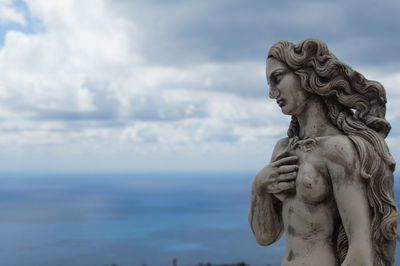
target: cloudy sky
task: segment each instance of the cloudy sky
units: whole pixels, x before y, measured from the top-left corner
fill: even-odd
[[[386,87],[389,101],[387,116],[393,127],[389,140],[393,154],[399,161],[400,91],[400,49],[400,1],[247,1],[231,0],[207,1],[159,0],[134,1],[126,0],[16,0],[0,0],[0,168],[6,171],[133,171],[208,170],[257,170],[267,162],[275,141],[284,136],[289,121],[272,100],[267,100],[267,87],[264,75],[264,63],[268,48],[278,40],[300,41],[308,37],[322,38],[339,58],[364,74],[367,78],[379,80]]]

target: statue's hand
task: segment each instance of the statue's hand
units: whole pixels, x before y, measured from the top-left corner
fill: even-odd
[[[256,176],[253,184],[254,186],[255,192],[262,196],[262,195],[266,193],[273,194],[282,201],[285,197],[285,194],[287,194],[295,188],[295,182],[297,175],[298,168],[297,164],[298,158],[297,156],[292,156],[288,157],[284,157],[269,164],[260,171]]]

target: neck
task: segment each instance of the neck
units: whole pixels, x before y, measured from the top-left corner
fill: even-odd
[[[313,138],[340,134],[340,131],[334,126],[332,124],[328,116],[328,113],[320,97],[312,95],[308,100],[302,111],[300,115],[296,115],[299,125],[299,139]]]

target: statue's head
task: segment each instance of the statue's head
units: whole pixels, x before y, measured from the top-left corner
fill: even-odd
[[[323,41],[316,39],[308,39],[296,44],[286,41],[279,41],[270,48],[267,60],[267,79],[270,85],[270,97],[276,99],[285,114],[296,115],[309,95],[315,95],[322,98],[327,107],[331,120],[337,127],[342,128],[339,124],[344,116],[352,118],[366,125],[373,130],[385,137],[390,129],[390,125],[385,119],[385,113],[386,97],[384,88],[379,82],[368,80],[361,74],[339,60],[329,50],[327,46]],[[279,82],[288,82],[289,86],[284,87]],[[297,104],[292,103],[292,95],[296,99]],[[295,95],[294,90],[300,91]],[[288,99],[286,95],[290,95]]]
[[[293,70],[288,67],[285,63],[275,58],[271,57],[267,59],[266,73],[267,79],[269,86],[269,98],[275,99],[284,114],[296,116],[300,115],[304,109],[310,94],[306,90],[302,89],[299,77],[295,73]]]

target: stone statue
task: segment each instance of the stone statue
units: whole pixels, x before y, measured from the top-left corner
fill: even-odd
[[[272,46],[268,54],[266,72],[269,89],[269,97],[275,99],[284,114],[292,116],[287,137],[278,141],[272,153],[271,161],[256,175],[252,187],[252,195],[249,222],[256,239],[260,245],[269,245],[278,240],[283,232],[287,233],[286,250],[281,265],[332,266],[336,265],[367,266],[381,266],[394,265],[394,256],[397,232],[397,209],[393,191],[393,174],[395,162],[388,149],[385,139],[391,128],[390,124],[385,119],[386,96],[384,87],[379,83],[368,79],[339,60],[329,51],[325,43],[316,39],[307,39],[297,44],[285,41],[281,41]]]

